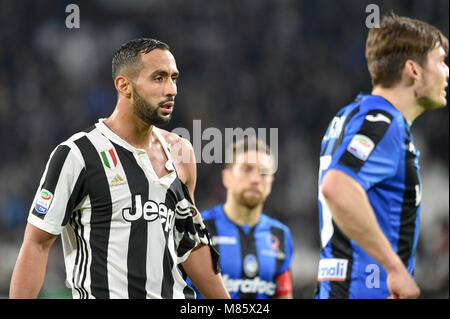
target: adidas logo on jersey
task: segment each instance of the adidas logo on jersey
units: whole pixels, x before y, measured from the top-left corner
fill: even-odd
[[[123,179],[119,174],[115,174],[117,175],[111,180],[110,185],[111,187],[123,185],[127,184],[128,183],[124,180]]]

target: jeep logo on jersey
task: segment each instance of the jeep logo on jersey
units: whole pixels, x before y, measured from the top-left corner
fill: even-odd
[[[126,208],[122,209],[122,215],[124,219],[129,222],[135,221],[141,218],[149,222],[153,222],[159,218],[164,227],[164,231],[167,232],[171,230],[174,216],[174,212],[163,203],[157,203],[151,200],[142,203],[141,195],[135,195],[134,198],[133,203],[131,208]]]
[[[115,153],[114,149],[111,148],[111,149],[104,151],[103,150],[100,154],[102,159],[105,166],[110,169],[114,169],[116,168],[118,163],[116,154]]]

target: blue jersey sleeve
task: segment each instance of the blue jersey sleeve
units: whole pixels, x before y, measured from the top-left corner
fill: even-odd
[[[399,119],[388,112],[383,110],[372,110],[366,113],[362,113],[355,116],[347,126],[341,143],[335,153],[330,164],[329,169],[337,169],[343,171],[361,184],[366,191],[376,184],[395,175],[400,161],[400,157],[402,153],[402,139],[401,135],[404,130],[401,129],[402,124]]]
[[[289,229],[287,227],[285,230],[285,251],[286,257],[277,275],[283,274],[285,272],[290,269],[292,261],[294,247],[292,237]]]

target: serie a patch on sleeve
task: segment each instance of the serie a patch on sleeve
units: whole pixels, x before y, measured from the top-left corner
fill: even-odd
[[[364,135],[358,134],[356,134],[352,139],[349,144],[347,148],[348,153],[349,152],[359,159],[363,161],[366,161],[375,146],[374,142],[368,137]]]
[[[53,199],[53,194],[49,191],[45,189],[42,189],[36,201],[35,208],[35,210],[39,213],[43,214],[47,213],[48,210]]]

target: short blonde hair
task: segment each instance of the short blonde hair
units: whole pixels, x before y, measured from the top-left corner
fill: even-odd
[[[249,136],[235,142],[228,146],[226,150],[226,155],[225,168],[230,169],[236,164],[236,160],[238,155],[251,151],[261,152],[266,154],[272,157],[270,150],[270,148],[263,140],[259,139],[255,136]]]

